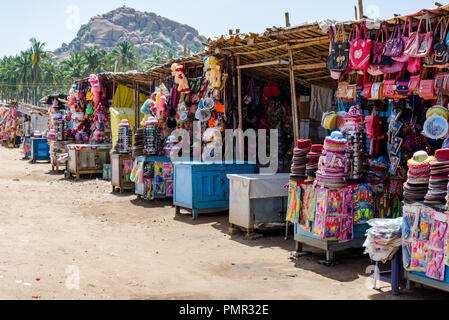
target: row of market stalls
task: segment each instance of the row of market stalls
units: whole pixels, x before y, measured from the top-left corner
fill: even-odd
[[[286,226],[286,239],[293,223],[298,259],[304,254],[303,244],[326,250],[325,264],[334,265],[334,251],[364,246],[374,262],[392,260],[392,283],[395,294],[404,268],[405,279],[448,291],[448,225],[446,201],[449,169],[447,89],[448,45],[446,41],[449,10],[447,6],[385,21],[354,21],[339,23],[329,20],[287,28],[272,28],[261,34],[230,34],[211,41],[203,53],[174,61],[146,72],[109,73],[95,74],[74,83],[67,97],[52,96],[46,138],[56,163],[67,163],[66,173],[79,178],[86,174],[100,174],[111,179],[113,190],[132,190],[145,201],[171,197],[177,214],[188,208],[196,219],[200,213],[229,210],[231,235],[243,229],[249,239],[254,238],[256,230],[272,227]],[[248,134],[243,161],[222,161],[227,143],[239,138],[239,131],[233,137],[226,134],[229,129],[255,129],[254,139]],[[270,154],[275,156],[275,174],[262,174],[270,165]],[[260,129],[269,130],[269,136],[261,134]]]

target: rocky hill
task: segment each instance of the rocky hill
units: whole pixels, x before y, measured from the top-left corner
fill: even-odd
[[[138,50],[143,55],[152,53],[154,48],[159,48],[162,50],[172,50],[178,53],[182,53],[185,45],[194,53],[201,51],[203,47],[202,43],[208,40],[204,37],[199,35],[197,30],[187,25],[176,22],[160,16],[154,13],[142,12],[126,7],[122,7],[105,14],[92,18],[88,24],[81,27],[75,39],[69,44],[63,44],[62,47],[54,51],[58,60],[63,59],[73,52],[79,52],[89,47],[98,46],[110,51],[114,48],[117,42],[127,41],[134,45]]]

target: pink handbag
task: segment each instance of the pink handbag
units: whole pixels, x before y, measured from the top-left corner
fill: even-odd
[[[362,20],[356,39],[352,41],[350,49],[350,69],[357,70],[365,70],[368,68],[369,64],[372,44],[372,40],[368,39],[368,36],[366,26],[366,22]],[[363,29],[365,38],[361,39],[362,28]]]
[[[409,59],[407,63],[407,71],[409,71],[411,73],[415,73],[421,70],[421,60],[423,59],[419,58],[409,57]]]
[[[405,62],[399,62],[395,61],[391,66],[381,66],[380,69],[384,74],[387,74],[400,72],[406,69],[407,65],[407,63]]]
[[[409,40],[404,51],[404,54],[410,57],[417,57],[421,58],[431,53],[432,48],[433,38],[433,31],[431,31],[430,20],[427,12],[426,20],[426,24],[427,32],[426,34],[421,33],[422,17],[421,18],[416,32],[414,32],[409,36]]]
[[[402,36],[403,41],[404,45],[404,51],[406,46],[409,40],[409,36],[412,32],[412,19],[410,16],[405,22],[403,31]],[[402,62],[406,62],[408,61],[410,57],[404,54],[404,52],[402,52],[402,54],[398,56],[391,58],[395,61]],[[408,29],[407,27],[408,24]]]

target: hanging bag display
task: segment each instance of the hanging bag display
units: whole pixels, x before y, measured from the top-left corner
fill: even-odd
[[[434,88],[435,86],[435,92],[438,93],[445,90],[445,82],[448,76],[448,73],[442,73],[435,75]]]
[[[276,97],[280,95],[280,91],[278,87],[275,85],[271,85],[272,80],[270,77],[269,83],[267,87],[265,87],[264,91],[264,95],[269,98],[271,98]]]
[[[356,83],[349,83],[346,91],[345,96],[343,99],[343,101],[348,102],[352,102],[355,100],[356,96],[356,89],[357,85],[356,82],[358,81],[353,79],[355,78],[352,78],[352,81]],[[357,76],[356,77],[357,79]]]
[[[382,100],[383,98],[383,82],[381,81],[377,81],[377,76],[376,79],[371,88],[371,95],[370,100]]]
[[[426,27],[427,31],[425,34],[421,32],[422,22],[423,17],[421,17],[416,31],[409,36],[409,40],[404,51],[404,53],[410,57],[419,58],[425,57],[425,56],[429,55],[432,50],[433,38],[433,32],[431,29],[430,19],[427,12],[426,17]]]
[[[383,97],[386,98],[394,98],[394,97],[396,94],[396,83],[397,81],[400,77],[401,73],[399,73],[397,77],[393,79],[388,79],[384,80],[383,85]]]
[[[379,154],[379,141],[380,139],[383,135],[381,124],[381,118],[376,114],[376,110],[374,107],[372,114],[368,116],[365,117],[366,129],[367,137],[371,142],[370,155],[373,155],[375,149],[375,154]],[[376,140],[376,145],[374,148],[374,140]]]
[[[431,23],[430,18],[428,13],[426,13],[426,32],[424,36],[420,46],[417,53],[418,57],[425,57],[429,55],[433,52],[433,44],[434,32],[433,32]]]
[[[349,84],[349,82],[347,81],[340,81],[337,88],[336,95],[337,98],[345,98],[347,89]]]
[[[344,24],[339,29],[342,34],[342,41],[338,41],[338,34],[337,29],[333,26],[329,29],[331,43],[330,44],[330,53],[327,62],[327,67],[330,71],[337,72],[343,72],[348,69],[350,44],[349,41],[345,41],[345,37]]]
[[[393,61],[404,62],[408,62],[408,61],[410,57],[404,54],[405,47],[409,40],[409,36],[412,32],[412,19],[413,18],[409,17],[405,20],[403,32],[402,33],[402,37],[404,46],[404,50],[403,51],[400,55],[391,57]]]
[[[376,39],[372,44],[372,50],[370,58],[370,65],[381,66],[390,65],[394,62],[391,57],[384,55],[385,44],[385,40],[387,40],[389,36],[388,32],[388,28],[383,28],[384,25],[386,25],[386,22],[382,22],[378,31],[377,30]],[[379,42],[379,36],[382,39]]]
[[[401,33],[401,28],[400,21],[398,18],[398,22],[397,27],[391,36],[391,38],[387,40],[384,50],[383,55],[391,57],[395,57],[399,56],[403,53],[404,49],[404,44]],[[385,23],[385,27],[387,30],[387,26]]]
[[[371,81],[364,81],[363,88],[363,98],[366,99],[370,99],[371,97],[371,93],[373,82]]]
[[[448,51],[447,53],[448,48],[446,44],[445,38],[448,32],[449,19],[444,26],[444,19],[441,19],[438,24],[435,30],[435,35],[438,35],[438,29],[439,27],[439,39],[434,44],[433,67],[438,68],[444,68],[449,66],[448,61]]]
[[[410,93],[418,93],[419,91],[419,86],[421,79],[421,74],[417,74],[419,75],[411,76],[410,78],[409,85],[409,89]]]
[[[422,79],[419,85],[419,89],[418,93],[421,98],[427,100],[433,100],[437,98],[435,91],[434,83],[434,79]]]
[[[366,22],[362,20],[356,39],[352,41],[350,49],[350,68],[354,70],[365,70],[368,68],[369,64],[372,44],[372,40],[368,39],[367,31],[366,26]],[[364,31],[364,39],[361,38],[362,34],[362,31]]]

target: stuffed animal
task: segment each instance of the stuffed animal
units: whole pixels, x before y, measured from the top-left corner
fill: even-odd
[[[184,93],[190,93],[190,88],[188,80],[184,73],[185,69],[184,66],[176,63],[175,63],[171,66],[172,74],[175,78],[174,80],[175,82],[178,86],[178,91]]]
[[[91,86],[92,99],[94,102],[96,104],[100,102],[100,94],[101,90],[99,80],[97,75],[95,74],[91,74],[89,78],[89,82]]]
[[[211,84],[212,88],[217,89],[221,87],[222,76],[221,67],[217,58],[213,56],[207,56],[209,57],[205,57],[203,61],[204,65],[204,70],[206,74],[206,78],[209,83]]]

